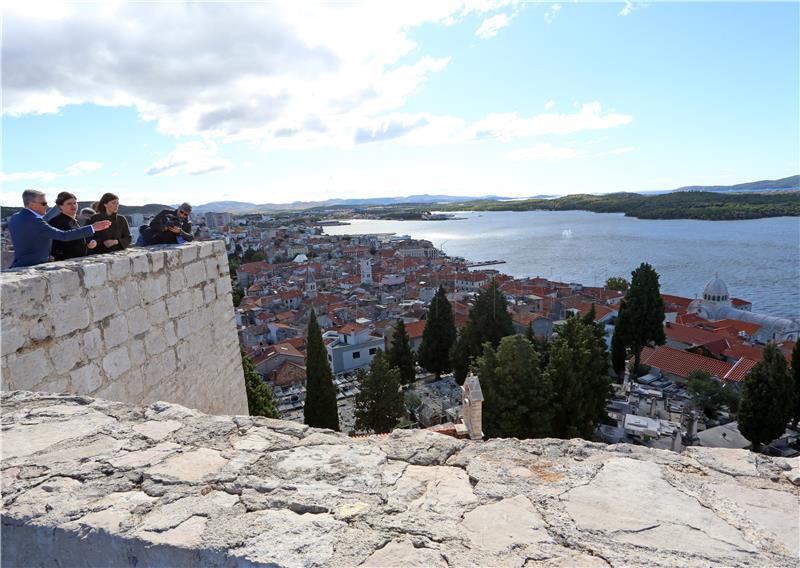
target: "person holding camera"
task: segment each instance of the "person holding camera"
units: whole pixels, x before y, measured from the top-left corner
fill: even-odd
[[[183,203],[176,209],[165,209],[158,213],[148,225],[143,225],[140,229],[140,239],[146,245],[173,244],[182,244],[186,242],[191,242],[194,238],[192,234],[192,225],[189,217],[193,207],[188,203]]]

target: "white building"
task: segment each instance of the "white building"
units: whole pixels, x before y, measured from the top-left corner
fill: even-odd
[[[328,331],[323,336],[328,354],[328,358],[333,374],[351,372],[357,369],[369,366],[378,350],[384,350],[385,345],[383,337],[370,334],[370,329],[357,324],[347,324],[337,331]]]
[[[731,301],[726,284],[717,275],[705,285],[702,297],[690,302],[687,312],[697,314],[710,321],[716,321],[728,319],[750,323],[761,326],[752,338],[762,343],[772,341],[796,341],[800,335],[800,323],[796,320],[755,313],[734,307]]]

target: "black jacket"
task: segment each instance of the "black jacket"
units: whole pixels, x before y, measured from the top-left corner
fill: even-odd
[[[189,243],[195,239],[192,233],[192,224],[190,220],[182,220],[175,209],[165,209],[158,213],[151,221],[148,226],[140,228],[140,231],[147,245],[166,244],[177,244],[180,238]],[[167,230],[167,227],[177,222],[181,229],[180,235]]]
[[[98,213],[91,217],[89,224],[103,220],[110,220],[112,223],[108,229],[95,233],[94,238],[97,242],[97,247],[91,251],[97,254],[112,252],[122,250],[129,247],[132,239],[127,220],[124,216],[115,213],[110,215],[103,213]],[[103,242],[110,239],[117,240],[120,242],[110,248],[106,248]]]
[[[82,239],[68,241],[52,241],[51,254],[56,261],[85,256],[88,254],[87,243],[95,237]],[[49,225],[63,231],[82,228],[77,220],[63,213],[59,213],[49,221]]]

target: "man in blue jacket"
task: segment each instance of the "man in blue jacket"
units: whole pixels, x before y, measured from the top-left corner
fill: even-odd
[[[42,217],[47,211],[48,207],[45,194],[37,190],[27,189],[22,194],[24,208],[10,217],[8,227],[14,247],[14,260],[9,268],[17,268],[41,264],[49,260],[53,240],[68,241],[89,237],[97,231],[105,230],[112,222],[105,220],[77,229],[63,231],[51,226]]]

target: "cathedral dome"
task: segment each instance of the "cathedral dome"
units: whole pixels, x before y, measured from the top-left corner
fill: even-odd
[[[729,301],[729,293],[726,284],[717,275],[705,285],[703,293],[703,299],[709,301]]]

